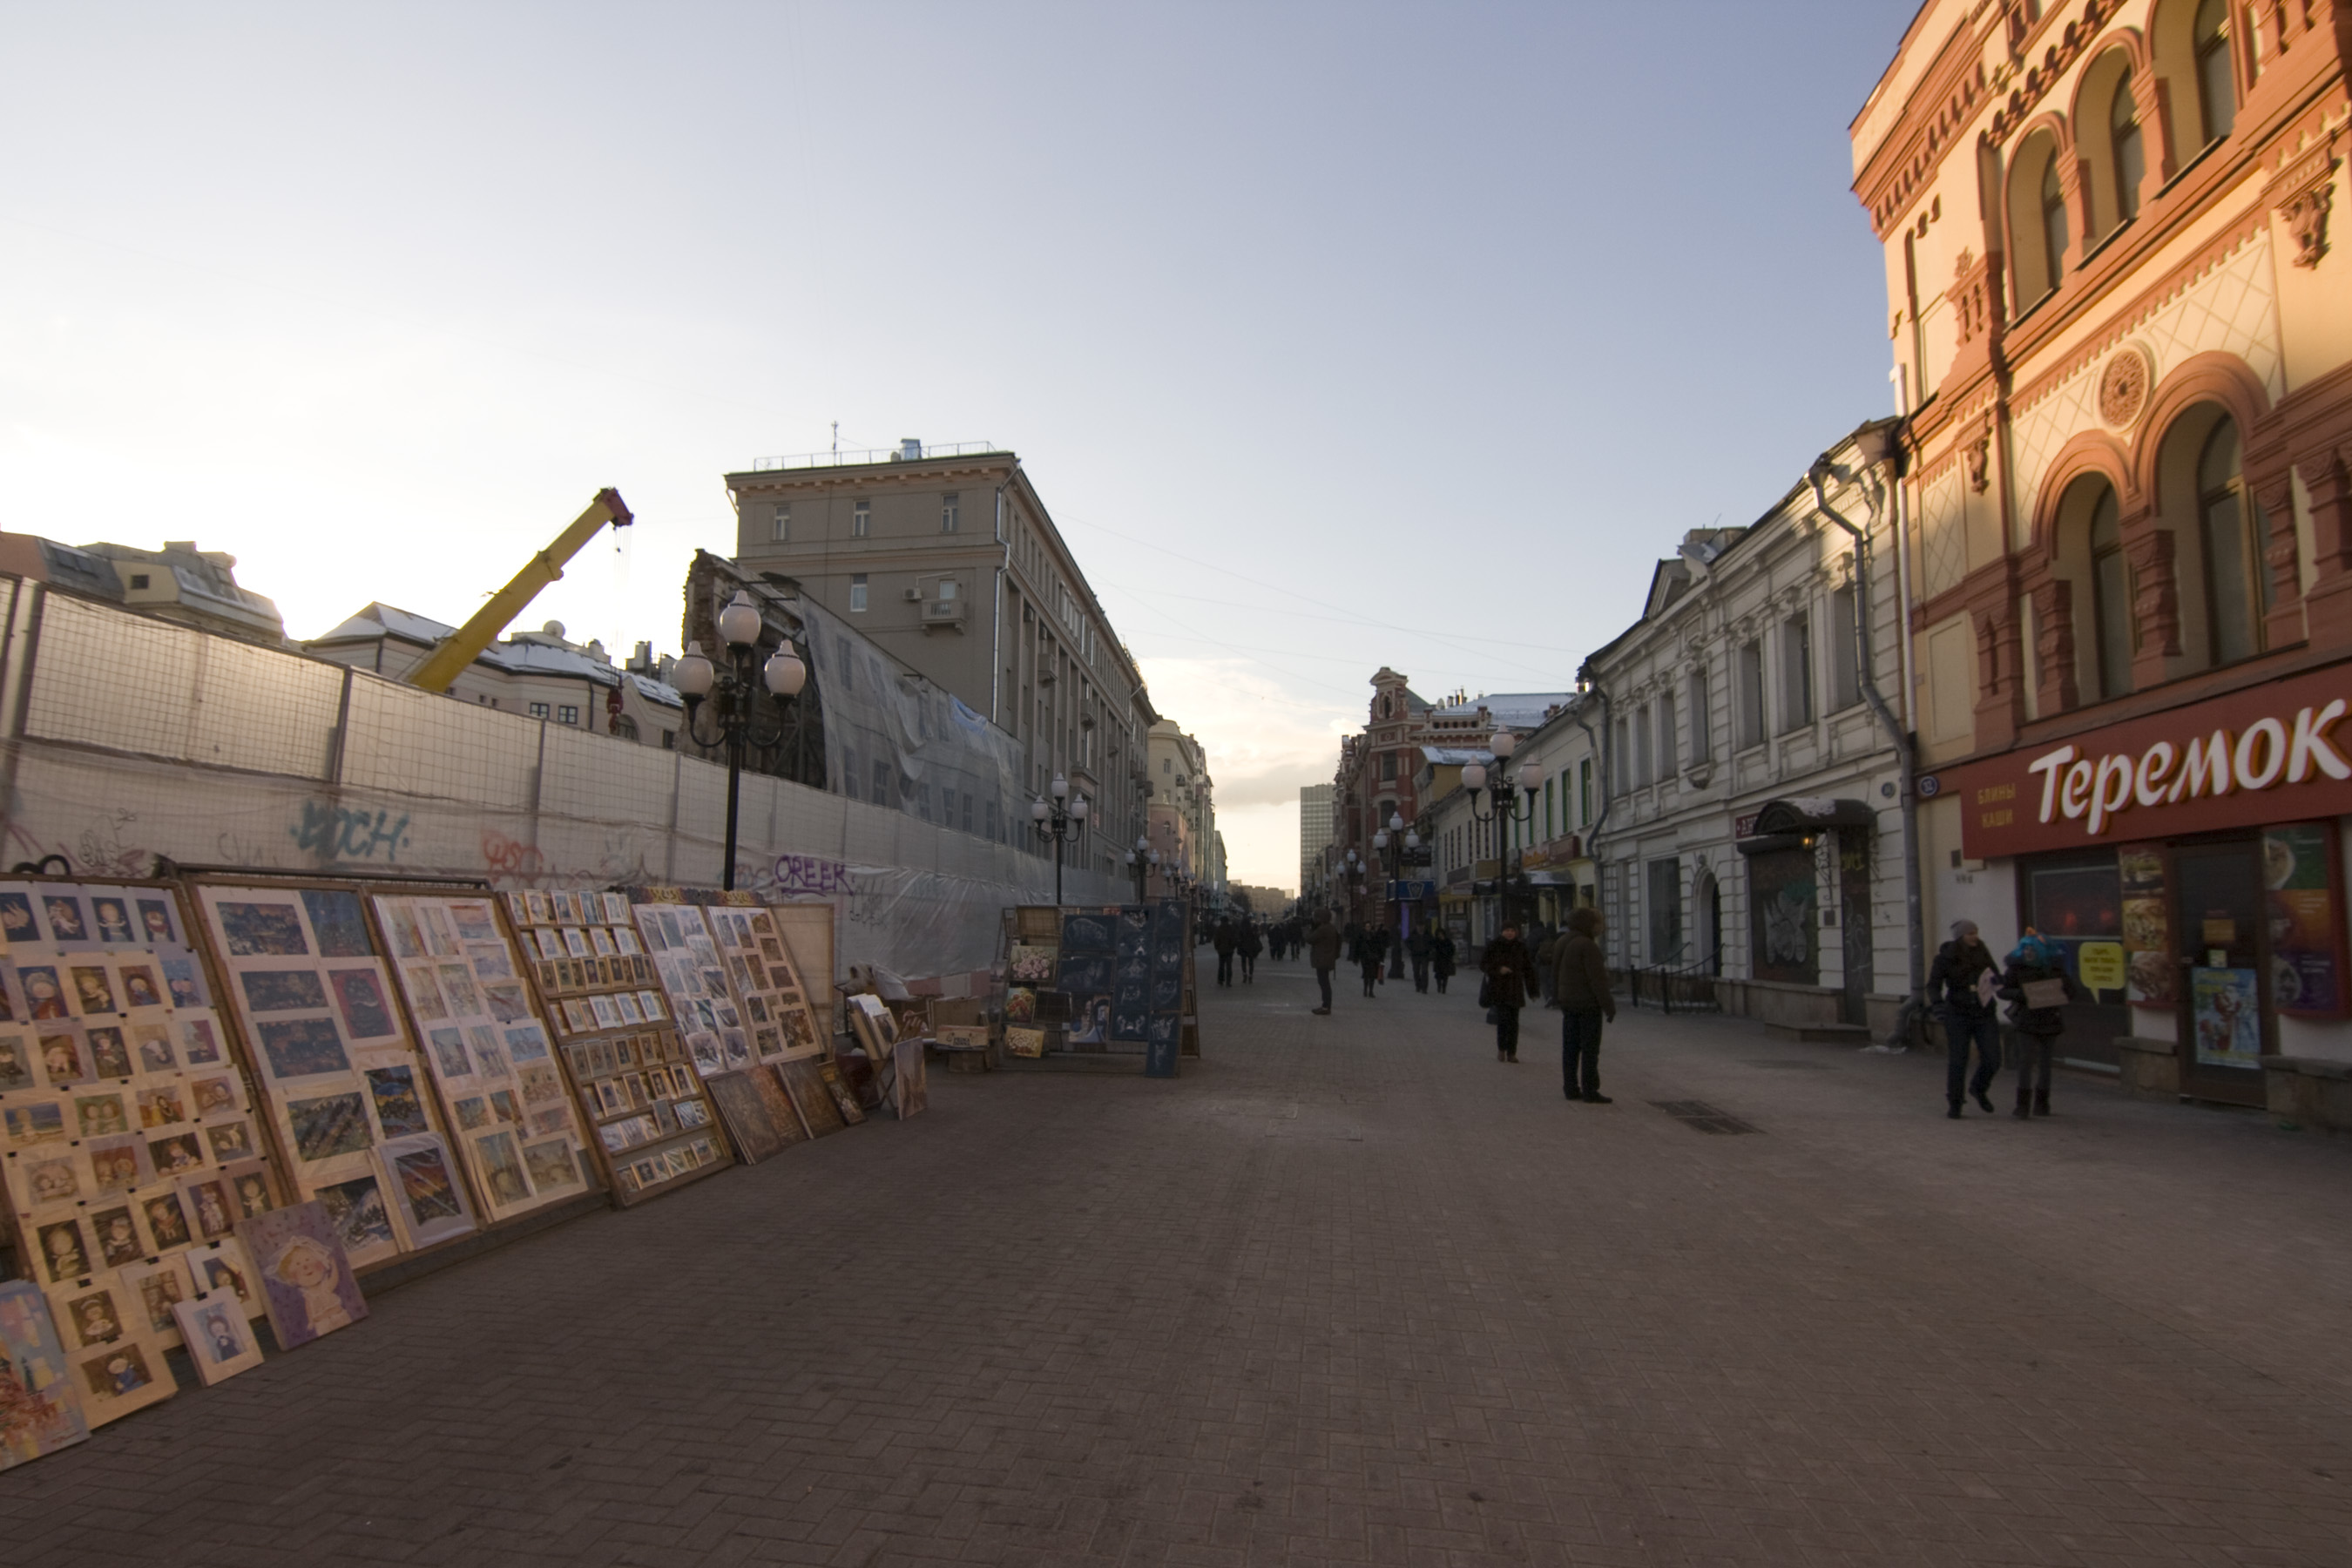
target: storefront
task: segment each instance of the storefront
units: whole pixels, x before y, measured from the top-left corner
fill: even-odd
[[[1921,795],[1958,799],[1965,855],[2014,867],[2018,922],[2058,942],[2083,999],[2068,1009],[2065,1055],[2115,1063],[2135,1087],[2221,1102],[2280,1105],[2299,1094],[2294,1078],[2336,1079],[2352,1058],[2352,1030],[2347,1030],[2342,817],[2352,809],[2352,729],[2339,736],[2352,667],[2338,666],[2042,745],[2027,747],[1920,780]]]

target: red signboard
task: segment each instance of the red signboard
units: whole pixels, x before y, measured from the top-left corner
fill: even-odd
[[[1950,795],[1962,804],[1964,853],[1979,859],[2294,821],[2307,821],[2352,813],[2352,725],[2342,722],[2352,709],[2352,666],[2338,666],[2045,744],[2029,745],[1923,780],[1921,795]]]

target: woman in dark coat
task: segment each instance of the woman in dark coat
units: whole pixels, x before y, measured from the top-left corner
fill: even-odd
[[[1455,971],[1456,947],[1449,930],[1441,925],[1434,933],[1432,944],[1432,966],[1438,994],[1446,994],[1448,980]]]
[[[1516,923],[1506,924],[1498,937],[1488,944],[1481,964],[1490,987],[1489,1004],[1496,1016],[1498,1061],[1516,1062],[1519,1014],[1537,984],[1533,957],[1521,939]]]
[[[1376,996],[1376,986],[1381,981],[1387,951],[1389,934],[1383,928],[1367,927],[1361,936],[1358,952],[1358,958],[1362,976],[1365,997]]]
[[[2026,985],[2055,980],[2060,992],[2071,991],[2065,973],[2063,950],[2030,927],[2008,957],[2000,992],[2008,1002],[2013,1041],[2011,1055],[2018,1070],[2015,1118],[2049,1114],[2055,1039],[2064,1031],[2063,1005],[2037,1008],[2027,1005]]]

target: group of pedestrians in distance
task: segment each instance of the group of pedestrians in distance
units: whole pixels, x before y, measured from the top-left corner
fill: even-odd
[[[1210,927],[1209,938],[1217,957],[1215,984],[1229,987],[1234,984],[1235,962],[1238,958],[1242,984],[1254,984],[1255,960],[1265,948],[1267,940],[1255,921],[1244,916],[1225,916]]]
[[[1928,1005],[1947,1032],[1947,1115],[1959,1120],[1969,1099],[1988,1115],[1997,1110],[1989,1092],[2003,1064],[2000,1025],[2006,1010],[2017,1077],[2014,1117],[2049,1116],[2055,1042],[2064,1029],[2063,1008],[2073,993],[2063,949],[2031,927],[2005,959],[1996,960],[1972,921],[1960,920],[1935,957],[1927,985]],[[1563,1091],[1568,1100],[1597,1104],[1613,1103],[1600,1089],[1599,1059],[1603,1024],[1614,1020],[1614,1001],[1601,939],[1604,926],[1598,910],[1579,906],[1558,931],[1538,931],[1532,949],[1516,922],[1507,924],[1477,958],[1482,979],[1478,999],[1495,1030],[1498,1062],[1517,1062],[1522,1011],[1531,1005],[1557,1007],[1562,1014]],[[1326,910],[1310,924],[1297,917],[1276,923],[1266,937],[1276,958],[1306,952],[1321,992],[1315,1016],[1332,1014],[1332,975],[1343,959],[1358,967],[1367,999],[1409,964],[1415,991],[1426,994],[1433,977],[1441,994],[1456,968],[1458,943],[1444,925],[1421,926],[1403,937],[1381,926],[1341,925]],[[1244,979],[1258,945],[1255,928],[1242,921],[1216,927],[1220,984],[1230,984],[1231,953],[1245,951]]]

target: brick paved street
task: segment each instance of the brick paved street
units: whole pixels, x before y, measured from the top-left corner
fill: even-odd
[[[860,1129],[635,1210],[595,1216],[382,1296],[367,1324],[119,1424],[82,1448],[0,1477],[0,1560],[11,1563],[2352,1563],[2352,1257],[2344,1202],[2352,1151],[2243,1115],[2138,1103],[2067,1078],[2051,1122],[1941,1119],[1938,1064],[1773,1042],[1738,1021],[1626,1016],[1607,1047],[1608,1108],[1562,1102],[1554,1014],[1531,1015],[1525,1065],[1500,1067],[1466,997],[1350,996],[1321,1020],[1297,966],[1264,964],[1256,987],[1208,995],[1206,1058],[1175,1084],[1125,1078],[936,1075],[929,1117]],[[1650,1103],[1697,1099],[1755,1125],[1755,1136],[1698,1132]]]

